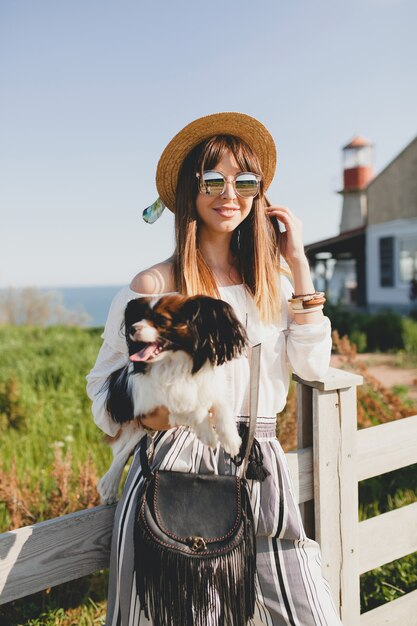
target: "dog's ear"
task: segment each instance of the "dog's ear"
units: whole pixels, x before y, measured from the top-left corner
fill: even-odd
[[[150,297],[145,296],[130,300],[125,307],[124,318],[121,325],[121,330],[125,336],[127,341],[129,340],[128,332],[131,326],[135,323],[143,319],[146,313],[149,309],[149,305],[152,300]]]
[[[130,375],[128,366],[124,366],[110,374],[103,388],[107,390],[106,407],[107,411],[115,422],[120,424],[134,419],[134,408],[130,388]]]
[[[182,311],[187,315],[188,323],[195,339],[194,346],[194,362],[193,373],[199,370],[207,360],[214,365],[220,365],[240,355],[243,351],[247,344],[247,336],[244,328],[235,315],[231,306],[224,301],[206,296],[194,296],[185,303]]]
[[[217,364],[220,365],[242,354],[247,344],[247,334],[245,329],[236,316],[231,305],[222,300],[210,298],[211,302],[205,302],[204,307],[207,311],[207,324],[210,330],[210,335],[215,351]],[[203,315],[203,323],[205,315]]]

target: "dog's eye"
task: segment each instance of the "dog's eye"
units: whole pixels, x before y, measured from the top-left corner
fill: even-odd
[[[168,321],[163,315],[156,313],[153,316],[153,320],[156,325],[160,327],[164,327],[167,326]]]

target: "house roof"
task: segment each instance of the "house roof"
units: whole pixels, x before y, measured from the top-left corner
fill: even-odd
[[[374,184],[397,160],[417,142],[417,136],[416,136],[382,169],[368,184],[367,187],[368,187]]]
[[[319,241],[308,244],[305,247],[307,253],[314,252],[314,251],[319,252],[320,250],[325,251],[332,251],[329,249],[337,247],[341,242],[345,242],[348,244],[348,240],[352,240],[360,236],[365,234],[366,226],[362,226],[357,228],[345,231],[336,236]]]

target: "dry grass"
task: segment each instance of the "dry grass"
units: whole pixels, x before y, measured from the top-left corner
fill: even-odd
[[[355,344],[351,343],[347,336],[340,337],[337,331],[333,331],[332,336],[334,349],[341,358],[343,368],[363,376],[364,384],[358,387],[358,427],[363,428],[399,419],[415,414],[417,409],[413,402],[407,401],[403,399],[384,385],[370,373],[366,363],[356,358],[357,352]]]
[[[285,408],[278,416],[277,425],[277,437],[284,451],[287,452],[297,449],[297,429],[296,406],[296,387],[294,383],[291,383]]]
[[[47,519],[51,519],[74,511],[93,507],[99,505],[99,498],[96,488],[98,477],[96,469],[88,454],[85,463],[79,463],[77,471],[73,471],[71,449],[64,454],[59,446],[54,447],[54,459],[51,472],[55,486],[46,499],[42,493],[39,481],[33,487],[30,475],[26,473],[23,478],[19,478],[15,461],[13,461],[8,471],[0,468],[0,499],[5,505],[10,522],[9,529],[15,529]]]
[[[357,357],[356,345],[350,342],[347,336],[340,337],[336,330],[332,335],[334,352],[340,357],[341,368],[362,375],[365,383],[357,388],[358,398],[357,408],[358,412],[358,427],[363,428],[403,418],[417,413],[417,407],[415,403],[396,394],[371,374],[367,364]],[[295,393],[295,385],[291,384],[285,409],[278,415],[277,436],[285,452],[294,451],[297,447],[296,391]]]

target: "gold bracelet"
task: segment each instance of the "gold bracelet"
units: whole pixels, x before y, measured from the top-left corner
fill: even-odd
[[[323,309],[323,305],[313,307],[304,309],[292,309],[293,313],[298,315],[299,314],[306,314],[314,312]]]
[[[297,294],[297,295],[293,293],[292,295],[292,299],[308,298],[312,296],[323,296],[326,294],[323,292],[319,292],[315,291],[314,293],[304,294]]]
[[[308,302],[312,300],[318,300],[325,299],[325,295],[324,292],[314,292],[316,293],[308,294],[302,294],[296,295],[292,294],[292,298],[288,300],[290,301],[288,302],[295,302],[297,301]]]
[[[290,305],[293,311],[298,311],[307,310],[313,308],[317,306],[322,306],[327,300],[323,297],[315,297],[317,298],[312,298],[308,300],[298,299],[293,299],[289,300]]]

